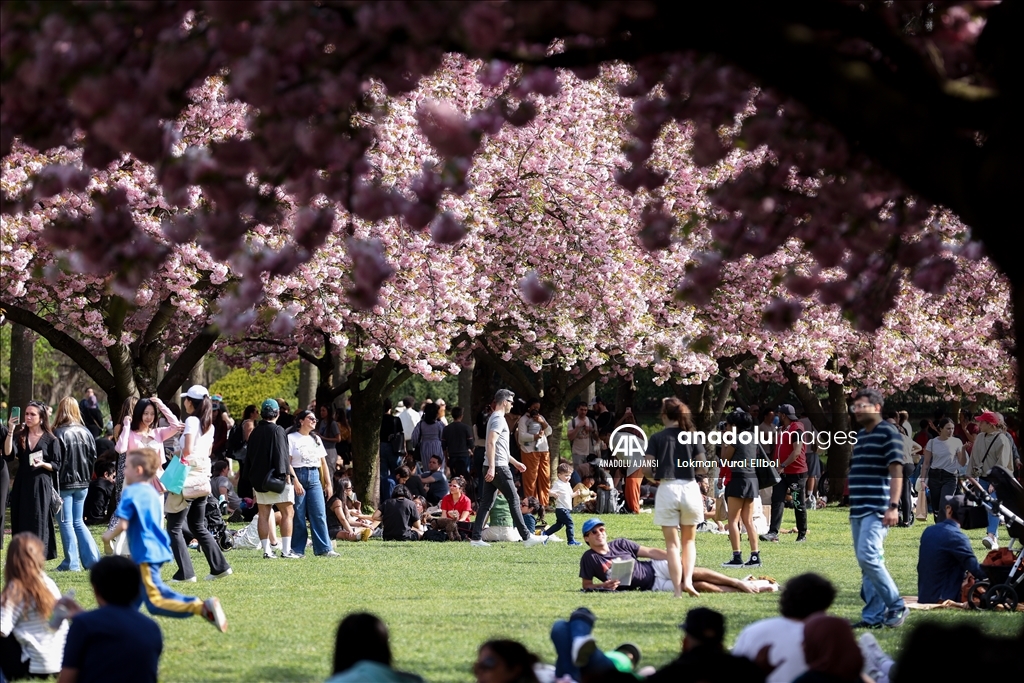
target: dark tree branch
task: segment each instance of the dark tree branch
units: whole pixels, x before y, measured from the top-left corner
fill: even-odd
[[[79,342],[69,335],[58,329],[51,323],[32,312],[9,303],[0,302],[0,307],[5,310],[7,318],[39,334],[55,349],[63,353],[80,367],[106,394],[115,386],[114,375],[90,352]]]
[[[212,326],[208,326],[189,343],[174,362],[157,387],[157,395],[164,401],[170,400],[186,380],[189,374],[199,361],[210,349],[220,335],[219,330]]]

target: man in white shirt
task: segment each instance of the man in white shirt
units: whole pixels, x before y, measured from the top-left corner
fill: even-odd
[[[578,413],[570,422],[567,436],[571,444],[571,451],[574,469],[580,471],[581,466],[587,464],[587,456],[592,453],[597,454],[598,448],[594,448],[598,437],[596,421],[588,417],[588,407],[585,401],[579,401],[576,407]]]
[[[775,669],[766,677],[766,683],[789,683],[808,670],[803,651],[803,621],[813,614],[826,611],[831,605],[836,595],[835,587],[825,578],[812,572],[792,577],[786,584],[780,595],[779,606],[781,616],[765,619],[749,625],[740,632],[732,651],[733,655],[740,656],[756,661],[760,652],[766,648],[768,661]]]
[[[403,400],[404,409],[398,416],[402,423],[407,449],[407,453],[412,437],[413,431],[416,425],[420,422],[421,416],[419,412],[414,408],[415,400],[412,396],[406,396]]]

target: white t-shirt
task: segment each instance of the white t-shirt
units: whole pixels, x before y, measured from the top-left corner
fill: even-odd
[[[572,506],[573,494],[570,484],[559,479],[556,479],[551,486],[551,493],[556,496],[555,503],[555,507],[560,509],[571,510]]]
[[[732,650],[733,655],[745,657],[753,661],[763,646],[770,645],[769,662],[777,668],[766,678],[766,683],[789,683],[808,670],[802,647],[804,626],[803,622],[780,616],[759,621],[749,625],[740,632]]]
[[[185,421],[185,428],[179,440],[179,453],[183,452],[186,435],[193,434],[193,439],[191,451],[187,458],[189,464],[195,471],[203,473],[206,477],[210,476],[212,467],[211,456],[214,439],[214,429],[212,424],[204,434],[199,435],[200,423],[199,418],[193,415],[188,417]]]
[[[23,653],[30,661],[29,669],[31,673],[46,674],[58,673],[61,668],[64,647],[68,629],[68,621],[64,621],[57,631],[50,630],[48,623],[33,607],[26,610],[24,602],[18,603],[8,602],[0,610],[0,635],[7,637],[13,635],[21,646]],[[60,598],[60,591],[52,579],[44,575],[43,580],[50,593],[56,598]]]
[[[305,436],[298,432],[288,433],[289,454],[292,468],[306,467],[319,468],[321,459],[326,457],[326,451],[322,444],[316,442],[311,434]]]
[[[574,417],[570,424],[570,429],[576,429],[582,426],[588,426],[589,430],[588,434],[584,436],[581,431],[577,432],[577,437],[571,441],[571,453],[576,456],[585,456],[591,454],[591,438],[597,438],[596,427],[595,423],[588,418],[584,418]]]
[[[930,451],[932,456],[930,467],[931,470],[942,470],[956,475],[962,469],[956,458],[956,454],[963,446],[962,442],[959,438],[951,437],[944,441],[938,438],[934,438],[929,441],[926,446],[926,450]]]

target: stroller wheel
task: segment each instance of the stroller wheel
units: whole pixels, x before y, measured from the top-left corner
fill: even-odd
[[[967,604],[970,610],[985,610],[989,609],[989,592],[991,587],[987,581],[979,581],[974,583],[968,591],[967,596]]]
[[[992,587],[988,592],[988,601],[989,607],[994,609],[998,606],[1002,606],[1007,611],[1012,612],[1017,609],[1018,601],[1018,596],[1013,586],[1006,584],[1000,584]]]

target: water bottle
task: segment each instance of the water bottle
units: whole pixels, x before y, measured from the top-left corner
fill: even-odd
[[[53,608],[49,622],[49,628],[55,631],[59,629],[61,625],[68,617],[68,609],[63,603],[59,602]],[[75,590],[72,588],[61,597],[73,600],[75,596]]]

